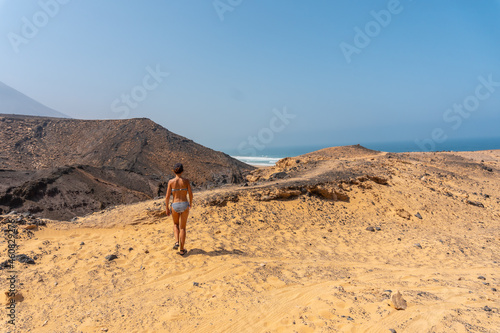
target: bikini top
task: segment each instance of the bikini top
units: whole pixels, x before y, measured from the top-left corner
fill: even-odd
[[[185,188],[180,188],[182,189],[172,189],[172,191],[177,191],[186,190],[186,191],[189,189]]]

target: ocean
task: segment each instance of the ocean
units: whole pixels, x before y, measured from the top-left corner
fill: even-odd
[[[429,144],[422,147],[418,145],[413,141],[383,142],[385,143],[359,143],[364,147],[374,150],[389,152],[407,152],[430,151],[472,151],[496,149],[500,149],[500,137],[496,138],[455,139],[448,140],[439,144],[434,143],[434,148]],[[228,155],[245,163],[257,166],[273,166],[279,160],[286,157],[292,157],[304,154],[328,147],[339,146],[334,144],[326,144],[324,145],[317,145],[294,147],[273,147],[265,148],[255,156],[242,156],[235,150],[229,150],[225,151]]]

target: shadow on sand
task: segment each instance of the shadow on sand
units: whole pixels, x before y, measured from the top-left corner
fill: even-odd
[[[184,257],[185,257],[193,255],[203,255],[212,256],[233,255],[246,255],[243,251],[235,249],[230,251],[228,250],[222,249],[210,251],[208,252],[204,250],[196,248],[189,250],[188,251]]]

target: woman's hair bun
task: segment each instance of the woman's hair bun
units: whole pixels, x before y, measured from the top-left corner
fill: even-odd
[[[180,163],[176,163],[174,166],[173,170],[175,174],[179,174],[183,172],[183,165]]]

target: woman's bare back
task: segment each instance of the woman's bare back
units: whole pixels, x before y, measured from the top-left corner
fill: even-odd
[[[171,202],[183,202],[188,201],[187,197],[190,185],[188,180],[184,178],[178,177],[171,180],[170,179],[170,184],[172,191],[173,201]]]

